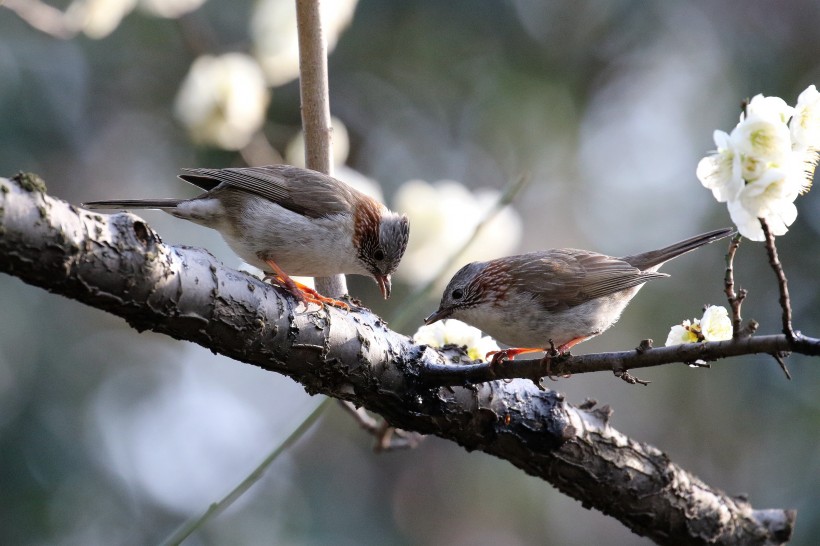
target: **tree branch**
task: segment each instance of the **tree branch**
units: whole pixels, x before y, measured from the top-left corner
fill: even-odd
[[[733,338],[736,339],[744,335],[748,335],[754,332],[754,326],[750,325],[750,331],[743,331],[742,327],[741,306],[748,293],[745,289],[741,288],[735,293],[734,268],[734,258],[742,239],[741,235],[738,233],[732,237],[726,256],[726,267],[724,281],[724,291],[732,311]]]
[[[332,147],[332,128],[330,111],[326,40],[323,31],[321,16],[320,0],[296,0],[297,27],[299,47],[301,111],[305,145],[305,163],[307,168],[333,176]],[[337,275],[332,277],[316,278],[316,287],[319,292],[330,297],[339,297],[347,293],[347,287],[344,275]]]
[[[776,357],[793,352],[814,356],[820,355],[820,339],[804,337],[791,341],[784,335],[769,335],[742,338],[725,341],[694,343],[658,348],[640,348],[630,351],[590,354],[575,356],[560,356],[552,358],[505,361],[497,365],[487,363],[469,364],[456,367],[441,365],[433,365],[425,369],[423,379],[435,385],[458,385],[475,384],[498,379],[527,378],[536,381],[548,375],[556,376],[605,371],[611,371],[617,375],[627,370],[677,363],[707,362],[729,357],[753,354],[768,354]]]
[[[303,310],[285,293],[248,274],[225,268],[203,249],[165,246],[143,220],[131,214],[97,215],[43,194],[32,177],[22,176],[12,181],[0,178],[0,271],[19,277],[26,282],[118,315],[139,331],[148,329],[203,345],[225,356],[288,376],[301,383],[309,393],[321,393],[348,401],[382,415],[391,425],[448,439],[470,450],[478,449],[506,460],[530,474],[542,478],[585,505],[613,516],[635,532],[663,544],[778,544],[790,539],[796,514],[789,510],[755,510],[746,500],[733,498],[711,487],[677,465],[657,448],[632,440],[609,426],[609,408],[574,407],[553,391],[540,389],[528,380],[493,381],[469,387],[444,387],[429,384],[429,371],[448,361],[448,353],[413,344],[409,338],[389,330],[383,320],[363,308],[347,312],[332,307]]]
[[[774,238],[765,219],[761,218],[759,220],[765,236],[767,253],[770,266],[773,270],[777,278],[780,297],[779,300],[782,312],[782,330],[786,337],[791,341],[796,341],[800,336],[794,332],[792,325],[792,319],[790,299],[787,280],[778,256]]]

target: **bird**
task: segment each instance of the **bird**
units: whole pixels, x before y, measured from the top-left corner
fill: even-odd
[[[320,277],[342,274],[356,274],[370,276],[377,282],[383,298],[389,298],[391,291],[391,275],[397,268],[406,249],[409,237],[409,222],[407,217],[391,211],[383,204],[333,177],[311,170],[283,164],[257,167],[212,169],[207,168],[182,169],[179,178],[205,191],[191,199],[126,199],[85,202],[83,206],[89,209],[158,209],[172,215],[218,231],[233,251],[247,263],[264,271],[267,279],[284,288],[305,305],[309,303],[328,304],[349,309],[346,303],[323,296],[314,290],[291,279],[290,275]]]
[[[424,320],[427,325],[451,317],[475,326],[511,348],[487,353],[494,363],[513,359],[519,354],[544,351],[550,354],[564,354],[576,345],[600,334],[614,325],[627,305],[647,281],[670,276],[657,271],[665,262],[707,244],[735,234],[733,228],[724,228],[701,234],[660,249],[619,258],[590,251],[570,248],[552,249],[505,257],[464,265],[450,280],[444,292],[438,309]]]

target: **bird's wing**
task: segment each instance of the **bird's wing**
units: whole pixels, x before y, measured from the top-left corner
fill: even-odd
[[[249,192],[268,199],[285,208],[312,218],[350,211],[355,198],[355,190],[333,177],[314,171],[287,165],[273,165],[261,167],[231,168],[221,169],[184,169],[185,173],[179,177],[210,192],[222,184]]]
[[[641,284],[653,278],[666,277],[664,274],[643,272],[620,259],[592,252],[574,249],[557,249],[528,254],[517,266],[519,287],[534,294],[544,308],[552,312],[564,310],[597,298],[609,295]]]

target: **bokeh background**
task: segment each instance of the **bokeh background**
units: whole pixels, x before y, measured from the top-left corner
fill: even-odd
[[[805,86],[820,83],[820,4],[814,0],[640,2],[625,0],[556,2],[452,0],[364,0],[332,3],[330,82],[340,176],[372,183],[393,208],[415,211],[411,249],[395,281],[394,298],[383,303],[372,280],[348,278],[350,290],[389,320],[397,316],[420,281],[431,277],[510,182],[527,173],[533,181],[462,261],[562,245],[621,255],[647,250],[729,223],[728,214],[695,179],[696,162],[713,147],[712,130],[733,128],[742,99],[758,93],[781,96],[792,105]],[[289,380],[152,333],[137,334],[119,319],[0,275],[0,543],[9,545],[148,544],[159,542],[242,480],[320,401]],[[25,0],[6,0],[15,11],[0,7],[0,175],[30,170],[43,175],[52,194],[76,204],[91,199],[195,195],[175,177],[181,166],[239,166],[279,160],[298,162],[299,102],[293,62],[291,0],[81,0],[51,3],[67,16]],[[188,544],[648,544],[616,522],[579,504],[500,460],[430,437],[415,450],[374,455],[370,439],[336,406],[238,503],[191,538]],[[789,382],[771,358],[739,357],[700,370],[677,365],[639,371],[650,387],[630,386],[606,373],[578,376],[552,384],[575,403],[590,397],[614,408],[613,425],[637,440],[649,442],[713,486],[750,497],[754,506],[798,509],[794,544],[814,544],[820,533],[820,373],[817,360],[793,355]],[[703,303],[722,304],[723,244],[717,244],[665,266],[672,279],[647,285],[615,328],[578,348],[582,352],[627,349],[646,336],[663,342],[672,323],[700,316]],[[796,328],[819,336],[820,198],[816,190],[798,199],[799,219],[777,243],[790,281]],[[746,242],[737,256],[737,281],[750,291],[743,314],[760,322],[762,334],[779,332],[778,292],[761,244]],[[168,243],[204,246],[230,266],[242,266],[215,233],[151,211],[143,215]],[[409,335],[437,304],[435,296],[423,301],[398,326]]]

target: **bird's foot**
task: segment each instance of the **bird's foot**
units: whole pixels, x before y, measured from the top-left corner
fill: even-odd
[[[315,303],[321,305],[329,305],[346,310],[350,310],[350,305],[345,302],[333,298],[327,297],[322,295],[312,288],[292,279],[289,279],[295,286],[298,292],[298,296],[307,306],[307,303]]]
[[[556,347],[552,339],[549,340],[549,347],[541,361],[545,369],[545,376],[553,381],[557,381],[557,376],[552,373],[552,364],[554,359],[556,360],[560,359],[563,360],[571,356],[569,348],[587,338],[578,338],[556,348]],[[572,373],[567,373],[559,376],[566,379],[571,377]]]
[[[486,353],[485,358],[491,358],[491,364],[499,364],[506,360],[512,360],[518,355],[526,353],[543,351],[545,349],[539,348],[510,348]]]
[[[272,281],[284,288],[307,307],[310,303],[314,303],[320,306],[329,305],[346,310],[350,310],[350,306],[345,302],[331,298],[322,295],[312,288],[294,280],[289,276],[276,264],[271,260],[264,260],[272,269],[275,273],[266,273],[263,280]]]
[[[512,361],[517,356],[521,354],[535,352],[540,352],[544,350],[543,348],[510,348],[496,351],[491,351],[486,354],[485,358],[489,360],[490,367],[494,373],[499,367],[503,366],[503,362]]]

